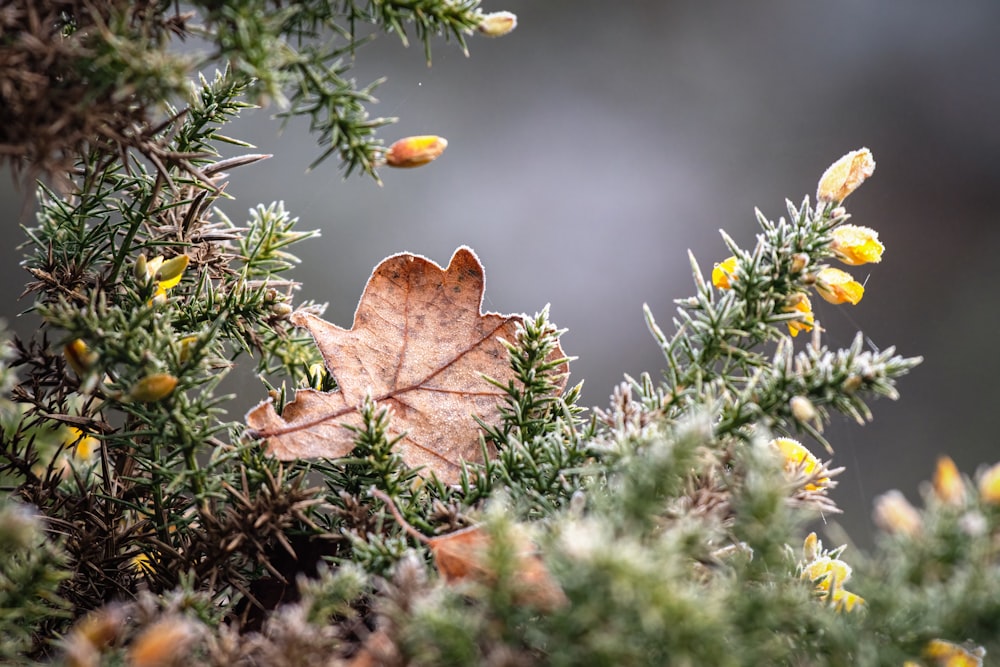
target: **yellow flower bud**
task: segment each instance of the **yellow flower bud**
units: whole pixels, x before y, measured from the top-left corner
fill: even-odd
[[[804,253],[798,253],[793,256],[792,260],[791,271],[793,274],[797,274],[803,271],[808,264],[810,258],[808,254]]]
[[[814,560],[818,557],[821,547],[821,545],[815,532],[811,532],[805,539],[803,545],[803,557],[806,562],[810,562]]]
[[[824,268],[817,274],[815,285],[820,296],[829,303],[838,304],[847,302],[855,305],[862,299],[864,292],[864,287],[854,279],[850,274],[839,269],[831,268]]]
[[[67,362],[74,371],[78,377],[83,377],[91,369],[98,359],[97,353],[91,351],[84,341],[80,339],[74,339],[65,345],[63,352]]]
[[[861,148],[845,155],[831,165],[824,173],[819,182],[817,192],[817,201],[823,203],[838,203],[842,201],[874,173],[875,162],[871,153],[868,148]]]
[[[157,270],[153,274],[153,278],[158,284],[158,289],[165,291],[177,285],[180,281],[183,273],[189,262],[189,256],[186,254],[181,254],[171,259],[161,263]]]
[[[898,490],[892,490],[876,498],[874,504],[873,517],[876,524],[883,529],[891,533],[914,537],[920,534],[923,526],[920,514]]]
[[[982,473],[979,479],[978,486],[981,500],[986,503],[991,504],[1000,504],[1000,463],[992,466]]]
[[[174,390],[179,380],[172,375],[167,373],[154,373],[143,378],[136,383],[128,392],[128,397],[130,400],[147,403],[160,401],[170,395]]]
[[[958,505],[964,501],[966,491],[964,483],[955,463],[950,457],[943,456],[938,459],[933,479],[933,487],[936,497],[945,504]]]
[[[432,161],[441,155],[449,143],[442,137],[431,135],[423,135],[421,136],[413,136],[398,140],[389,147],[385,155],[385,164],[391,167],[402,168],[409,168],[421,166]]]
[[[831,248],[837,258],[844,263],[850,265],[857,265],[880,262],[884,248],[883,244],[879,241],[877,232],[867,227],[852,225],[843,225],[833,230]]]
[[[505,35],[511,32],[517,26],[517,19],[516,15],[508,11],[501,11],[485,14],[476,29],[482,34],[489,37],[497,37]]]
[[[863,385],[864,379],[861,375],[852,374],[844,380],[841,386],[845,393],[852,394],[858,390]]]
[[[179,342],[179,346],[180,348],[178,357],[181,364],[185,363],[190,359],[192,347],[197,343],[199,339],[197,335],[192,335],[182,338]]]
[[[712,282],[715,287],[719,289],[730,289],[731,285],[731,281],[735,281],[735,273],[737,265],[737,258],[732,256],[714,265],[712,276]]]

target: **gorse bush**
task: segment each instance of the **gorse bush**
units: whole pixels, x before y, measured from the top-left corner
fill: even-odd
[[[775,221],[757,211],[760,232],[752,249],[724,237],[728,253],[708,272],[691,256],[694,295],[679,299],[671,323],[647,309],[647,323],[664,356],[663,374],[625,378],[605,408],[584,410],[548,310],[529,316],[482,314],[483,269],[472,249],[459,248],[446,268],[411,254],[394,255],[375,268],[350,329],[321,320],[322,305],[296,302],[295,246],[312,236],[281,203],[257,204],[244,220],[225,213],[227,172],[267,160],[225,130],[244,108],[271,102],[283,116],[308,115],[323,159],[335,154],[346,172],[426,165],[448,145],[440,136],[408,137],[386,148],[375,133],[392,120],[367,117],[373,85],[358,87],[346,74],[366,41],[380,32],[417,36],[428,58],[433,37],[499,36],[515,26],[508,12],[485,14],[475,2],[193,2],[184,4],[67,1],[14,2],[0,12],[0,145],[16,173],[39,178],[36,218],[24,228],[25,289],[43,326],[27,340],[8,336],[0,366],[2,445],[0,449],[0,659],[11,662],[55,661],[71,665],[697,665],[976,665],[1000,645],[1000,465],[967,479],[943,457],[918,509],[896,491],[876,499],[877,547],[868,555],[824,542],[807,526],[839,510],[830,494],[842,469],[822,430],[835,413],[869,422],[874,398],[897,398],[896,381],[921,361],[866,347],[861,333],[847,349],[828,348],[812,300],[854,305],[865,291],[841,266],[880,262],[883,250],[875,230],[851,224],[843,202],[875,171],[868,149],[850,151],[822,175],[816,192]],[[253,367],[262,383],[241,390],[262,403],[234,421],[219,382],[237,365]],[[192,35],[212,45],[206,56],[188,56],[172,43]]]

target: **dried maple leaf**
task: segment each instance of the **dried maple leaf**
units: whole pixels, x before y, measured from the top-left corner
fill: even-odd
[[[484,286],[483,267],[471,249],[463,247],[457,250],[445,270],[424,257],[404,253],[389,257],[375,268],[356,310],[353,327],[348,331],[306,312],[292,313],[291,322],[309,329],[339,387],[337,391],[300,390],[279,416],[269,400],[249,411],[245,419],[256,437],[267,438],[269,452],[281,459],[345,457],[354,447],[355,433],[349,428],[362,426],[358,409],[367,395],[393,408],[389,438],[402,435],[396,446],[404,462],[451,484],[459,480],[462,461],[482,462],[477,417],[493,426],[500,424],[499,406],[506,393],[484,379],[484,374],[505,385],[516,378],[501,340],[514,341],[520,316],[480,312]],[[561,368],[560,390],[565,385],[568,366]],[[553,351],[552,360],[565,357],[559,346]]]

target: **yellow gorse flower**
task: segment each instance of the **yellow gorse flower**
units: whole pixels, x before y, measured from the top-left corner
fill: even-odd
[[[90,461],[100,448],[100,441],[77,427],[67,427],[67,434],[63,441],[64,445],[68,448],[72,446],[73,450],[72,457],[77,462],[84,463]]]
[[[856,225],[842,225],[832,230],[832,240],[830,246],[836,257],[842,262],[849,265],[859,265],[867,263],[879,263],[885,247],[878,239],[878,233],[870,228]]]
[[[735,281],[735,274],[737,263],[737,259],[734,255],[720,262],[715,264],[712,273],[712,282],[715,287],[719,289],[730,289],[731,285],[731,281]]]
[[[862,299],[864,292],[864,287],[859,283],[847,272],[834,268],[825,268],[818,272],[815,285],[818,293],[826,301],[833,304],[849,303],[855,306]]]
[[[865,601],[861,596],[847,590],[842,586],[851,578],[852,568],[838,556],[844,550],[844,546],[831,552],[824,551],[815,533],[810,533],[803,542],[803,562],[799,564],[800,575],[802,579],[812,582],[821,599],[832,602],[837,611],[851,611],[861,608]]]
[[[807,475],[811,475],[821,468],[821,463],[807,448],[794,439],[782,437],[771,440],[770,445],[777,449],[783,458],[785,471],[790,474],[800,470]],[[824,477],[807,484],[802,488],[809,491],[818,491],[827,486],[830,480]]]
[[[180,254],[166,261],[162,255],[147,260],[145,255],[140,255],[135,264],[135,274],[137,279],[155,283],[155,290],[150,302],[158,304],[165,302],[167,297],[167,291],[179,284],[185,270],[191,260],[187,254]]]

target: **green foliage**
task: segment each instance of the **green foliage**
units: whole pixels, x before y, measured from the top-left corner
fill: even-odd
[[[51,627],[52,622],[70,617],[67,602],[59,596],[60,584],[71,575],[65,569],[66,556],[56,542],[46,537],[41,519],[30,506],[4,498],[0,503],[0,635],[5,639],[0,644],[0,660],[14,660],[31,647],[34,633],[41,627]]]
[[[394,33],[407,45],[407,30],[415,32],[429,64],[432,43],[436,37],[454,38],[467,52],[466,38],[484,19],[477,0],[434,0],[386,2],[338,2],[315,0],[287,3],[274,0],[197,0],[187,3],[62,0],[38,4],[33,0],[15,0],[0,19],[0,34],[29,34],[35,39],[3,43],[0,60],[5,69],[5,107],[0,110],[0,142],[8,147],[4,154],[16,171],[27,166],[30,174],[42,172],[61,179],[76,161],[96,151],[106,160],[117,160],[131,148],[149,160],[164,178],[177,163],[190,170],[189,162],[198,156],[200,147],[177,141],[179,151],[168,150],[157,136],[162,126],[178,120],[171,105],[186,95],[189,79],[211,67],[225,68],[234,83],[245,88],[252,102],[264,105],[274,103],[283,118],[307,117],[322,149],[313,166],[335,154],[347,175],[358,169],[378,180],[376,171],[384,149],[375,132],[396,119],[370,117],[368,107],[376,102],[373,92],[381,80],[360,86],[348,75],[357,49],[381,32]],[[176,46],[191,36],[208,45],[197,53]]]
[[[373,172],[383,156],[375,130],[389,121],[366,115],[374,84],[358,88],[346,75],[356,49],[375,33],[415,34],[428,56],[434,35],[464,40],[485,19],[476,2],[191,2],[193,16],[174,14],[171,3],[79,3],[41,3],[48,20],[25,27],[65,65],[35,80],[43,100],[55,81],[84,107],[41,106],[45,123],[68,127],[66,142],[35,132],[26,110],[27,89],[15,70],[1,75],[15,102],[0,113],[0,138],[22,166],[54,177],[37,191],[39,211],[23,246],[39,334],[4,347],[0,367],[0,660],[35,660],[58,655],[70,665],[122,664],[144,651],[207,664],[564,665],[897,665],[908,659],[931,665],[977,664],[982,650],[1000,651],[1000,467],[981,472],[976,486],[942,463],[919,511],[892,494],[876,501],[881,540],[871,556],[824,548],[803,526],[839,510],[829,495],[839,471],[808,451],[826,443],[821,428],[837,413],[868,422],[874,398],[897,398],[896,382],[921,360],[866,348],[861,334],[844,350],[826,346],[807,294],[838,302],[861,297],[830,292],[828,260],[845,258],[839,235],[849,217],[841,202],[872,170],[845,184],[825,174],[814,207],[807,198],[776,222],[757,214],[761,231],[751,251],[723,236],[732,255],[707,279],[691,256],[695,296],[679,300],[670,335],[645,314],[666,361],[663,377],[626,378],[606,408],[583,413],[579,386],[561,392],[567,368],[547,309],[526,319],[506,348],[515,380],[493,383],[503,394],[498,426],[481,421],[484,464],[469,463],[455,486],[406,467],[396,450],[389,406],[368,398],[360,408],[354,450],[345,459],[279,463],[231,417],[219,384],[238,363],[254,370],[280,409],[290,389],[338,390],[313,343],[288,323],[295,301],[295,245],[312,236],[280,202],[257,205],[243,222],[225,215],[224,173],[268,158],[251,152],[223,158],[223,150],[250,148],[223,130],[246,107],[271,100],[285,116],[308,115],[324,158],[336,153],[346,169]],[[201,36],[212,50],[198,60],[171,50],[171,37]],[[17,2],[0,19],[5,30],[27,17]],[[215,62],[226,66],[212,78],[192,72]],[[5,42],[0,61],[24,54]],[[51,61],[32,51],[27,61],[38,68]],[[803,436],[807,445],[773,436]]]

